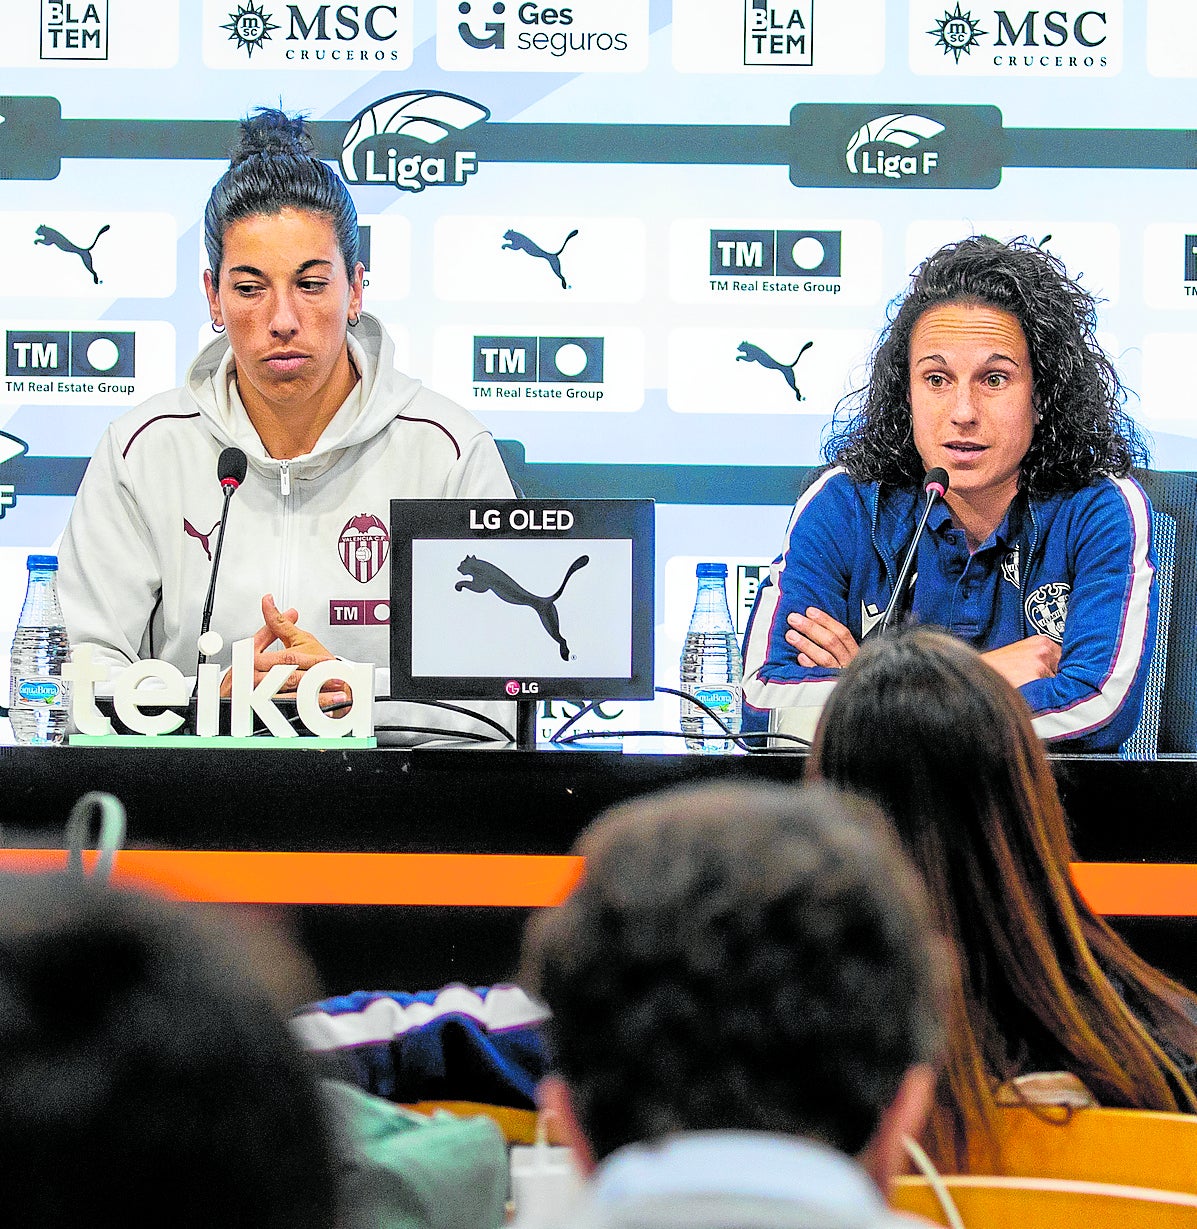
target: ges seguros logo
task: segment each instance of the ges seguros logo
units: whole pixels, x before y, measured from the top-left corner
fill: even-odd
[[[543,5],[530,0],[517,4],[501,0],[480,3],[476,0],[462,0],[454,6],[460,18],[456,23],[456,33],[461,45],[472,51],[517,53],[526,52],[542,52],[559,59],[573,53],[605,54],[626,52],[630,45],[628,32],[588,28],[587,10],[592,9],[599,14],[607,12],[605,6],[595,6],[592,0],[586,0],[566,6]],[[508,24],[516,25],[514,40],[508,41]]]

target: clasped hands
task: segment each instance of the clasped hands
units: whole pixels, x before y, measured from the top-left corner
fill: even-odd
[[[293,698],[306,671],[320,662],[336,658],[317,638],[297,625],[298,610],[279,611],[271,594],[263,595],[261,606],[265,624],[254,634],[254,685],[259,685],[271,669],[280,665],[293,667],[292,672],[275,694],[281,698]],[[352,692],[344,680],[330,679],[321,686],[320,698],[323,708],[350,702]],[[222,681],[220,694],[225,697],[231,695],[232,672],[227,670]],[[281,642],[281,649],[271,648],[277,642]]]
[[[850,664],[859,650],[859,645],[850,630],[825,612],[815,607],[808,607],[804,614],[793,612],[787,616],[786,642],[797,651],[798,663],[805,667],[842,668]],[[1053,677],[1057,674],[1062,647],[1045,635],[1035,635],[980,654],[982,658],[1015,688],[1036,679]]]

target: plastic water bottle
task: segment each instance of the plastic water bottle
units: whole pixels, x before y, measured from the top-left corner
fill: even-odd
[[[49,555],[30,555],[27,560],[28,576],[27,590],[12,645],[9,714],[14,736],[19,743],[29,745],[59,745],[65,741],[69,712],[69,686],[61,677],[62,666],[70,656],[70,646],[56,585],[58,559]]]
[[[739,646],[728,604],[725,585],[727,568],[725,564],[699,563],[696,568],[697,596],[682,655],[680,672],[681,688],[717,712],[733,733],[739,733],[742,713],[742,663]],[[691,702],[682,699],[680,724],[688,749],[705,753],[728,751],[732,745],[727,738],[699,739],[696,735],[721,733],[717,723]]]

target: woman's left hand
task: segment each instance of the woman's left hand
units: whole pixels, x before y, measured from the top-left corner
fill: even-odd
[[[786,642],[797,651],[799,664],[805,667],[844,668],[853,660],[859,649],[858,643],[847,627],[816,607],[808,607],[805,614],[792,613],[787,616],[788,629],[785,635]]]

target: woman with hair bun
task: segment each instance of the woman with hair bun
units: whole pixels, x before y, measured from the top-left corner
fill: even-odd
[[[1125,394],[1115,369],[1097,342],[1097,304],[1053,254],[1024,238],[1005,243],[978,234],[940,248],[919,266],[880,339],[865,385],[840,403],[823,451],[830,465],[795,504],[784,550],[761,592],[745,644],[745,710],[777,710],[780,729],[809,734],[842,669],[892,606],[895,616],[944,627],[976,647],[1027,700],[1042,738],[1066,742],[1070,751],[1115,751],[1137,724],[1155,635],[1156,604],[1150,504],[1130,471],[1148,460],[1144,441],[1124,408]],[[894,592],[924,504],[924,474],[939,469],[947,495],[931,507],[908,583]]]
[[[358,259],[358,222],[353,202],[338,175],[315,155],[304,121],[277,110],[261,109],[241,123],[240,142],[206,206],[203,233],[209,261],[204,283],[214,337],[193,362],[182,387],[155,397],[111,424],[82,482],[61,548],[61,596],[73,644],[92,643],[97,659],[116,668],[149,656],[171,662],[185,674],[194,673],[201,613],[222,502],[216,459],[230,445],[245,451],[249,468],[232,511],[211,627],[226,643],[254,636],[256,682],[275,664],[293,667],[283,691],[294,691],[307,668],[334,656],[382,664],[388,660],[387,626],[376,613],[389,599],[389,501],[393,498],[511,498],[513,491],[492,437],[472,415],[394,368],[394,345],[380,322],[362,311],[364,265]]]
[[[956,637],[927,628],[905,628],[865,644],[843,673],[819,722],[812,754],[814,776],[873,800],[890,818],[927,887],[937,927],[955,950],[960,972],[949,996],[946,1059],[930,1124],[929,1151],[946,1168],[994,1172],[998,1104],[1021,1097],[1019,1078],[1039,1072],[1071,1072],[1103,1106],[1197,1113],[1197,997],[1140,958],[1082,899],[1068,872],[1076,858],[1053,776],[1024,700],[979,654]]]

